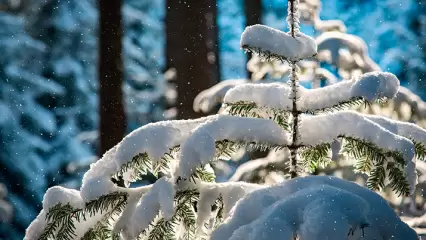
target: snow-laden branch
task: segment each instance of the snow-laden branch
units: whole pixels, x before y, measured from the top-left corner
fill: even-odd
[[[124,212],[114,228],[114,233],[119,233],[121,232],[124,239],[129,240],[135,239],[143,230],[146,230],[161,210],[162,215],[165,220],[171,220],[174,214],[174,198],[175,192],[172,180],[164,177],[155,182],[152,186],[140,200],[137,204],[133,201],[129,210]]]
[[[107,220],[105,217],[109,218],[113,214],[117,214],[116,210],[117,206],[121,209],[122,205],[115,205],[118,201],[116,199],[111,202],[106,201],[103,211],[94,211],[98,206],[92,202],[85,202],[80,191],[64,188],[59,186],[55,186],[48,189],[43,198],[43,208],[37,217],[26,230],[25,240],[46,239],[50,237],[59,237],[50,235],[56,232],[48,230],[56,220],[55,229],[62,229],[56,233],[65,236],[73,236],[73,239],[79,239],[102,222]],[[152,185],[135,188],[116,188],[120,192],[130,197],[128,203],[131,207],[133,199],[139,200],[151,187]],[[126,203],[123,200],[121,204]]]
[[[383,98],[393,98],[397,94],[399,86],[399,81],[394,74],[384,72],[371,72],[362,75],[357,79],[346,81],[342,81],[338,83],[321,88],[313,89],[301,89],[300,106],[300,111],[305,112],[315,112],[321,110],[337,107],[343,103],[349,103],[354,100],[362,99],[371,102]]]
[[[267,119],[250,118],[222,115],[216,115],[193,131],[191,136],[187,140],[181,147],[179,167],[179,175],[185,178],[189,177],[195,170],[196,167],[206,165],[216,154],[216,141],[227,140],[234,142],[252,143],[261,145],[274,146],[285,146],[289,144],[288,136],[284,129],[271,120]]]
[[[414,157],[414,144],[408,139],[393,133],[376,123],[366,118],[362,115],[353,111],[344,111],[323,115],[310,116],[308,115],[302,116],[300,127],[300,136],[298,144],[302,145],[313,146],[319,145],[323,143],[330,143],[339,138],[340,137],[349,137],[362,140],[377,145],[379,148],[384,149],[390,152],[400,152],[402,155],[406,163],[410,162]]]
[[[325,32],[320,35],[315,41],[318,47],[318,56],[329,56],[329,58],[325,59],[320,58],[320,60],[326,61],[340,68],[340,55],[339,50],[344,49],[348,49],[351,55],[358,59],[357,64],[363,71],[363,72],[380,71],[380,67],[369,57],[367,48],[367,44],[360,38],[354,35],[344,33],[336,32]],[[329,54],[324,54],[325,51]]]
[[[315,30],[322,32],[338,31],[339,32],[345,33],[347,30],[347,29],[344,23],[340,20],[322,20],[318,17],[317,16],[314,20],[314,26]]]
[[[306,89],[299,87],[297,102],[298,111],[303,112],[315,112],[338,107],[343,104],[351,103],[354,101],[362,99],[369,102],[384,98],[392,98],[397,94],[399,86],[399,80],[393,74],[384,72],[372,72],[361,75],[358,79],[344,81],[321,88],[313,89]],[[233,103],[255,103],[257,107],[273,108],[288,111],[292,110],[291,88],[287,84],[273,83],[267,84],[245,84],[236,86],[227,92],[224,98],[224,103],[230,105]]]
[[[246,79],[229,79],[231,80],[226,80],[219,83],[210,88],[203,91],[198,94],[194,100],[193,107],[194,111],[199,112],[205,112],[205,113],[209,112],[214,108],[216,104],[221,102],[227,91],[236,86],[242,84],[250,82]]]
[[[295,235],[302,239],[316,239],[320,236],[326,239],[358,239],[362,238],[369,239],[418,239],[417,234],[398,218],[396,214],[383,198],[372,191],[351,182],[328,176],[311,176],[288,180],[278,185],[254,191],[238,202],[227,219],[212,233],[211,240],[227,239],[232,240],[243,239],[247,240],[268,239],[273,239],[277,236],[284,240],[293,240]]]
[[[389,131],[393,133],[407,138],[415,142],[426,146],[426,130],[413,123],[399,121],[380,116],[374,115],[369,115],[363,114],[362,116],[378,124]]]
[[[157,162],[174,147],[178,146],[185,141],[190,134],[192,130],[209,119],[209,117],[192,120],[176,120],[153,123],[144,126],[135,130],[125,137],[120,143],[110,150],[98,161],[91,165],[90,169],[86,172],[83,178],[83,183],[81,189],[82,195],[86,202],[93,200],[101,196],[112,192],[117,191],[117,187],[110,179],[113,175],[120,171],[124,165],[132,161],[133,158],[139,154],[146,153],[153,162]],[[131,180],[132,176],[122,176],[127,180]]]
[[[80,192],[76,190],[63,188],[63,187],[56,186],[48,189],[44,196],[42,206],[43,204],[43,209],[34,221],[29,226],[26,231],[25,240],[39,239],[47,225],[47,217],[46,215],[50,209],[58,204],[66,205],[69,204],[71,208],[76,209],[82,209],[84,206],[84,202],[80,196]],[[79,236],[82,237],[83,235]]]
[[[418,96],[406,88],[401,86],[399,89],[399,91],[393,101],[396,109],[401,108],[401,105],[405,103],[409,105],[413,116],[414,114],[417,118],[422,119],[426,118],[426,103]]]
[[[242,48],[247,49],[251,51],[258,52],[266,57],[276,58],[282,60],[297,61],[314,56],[317,52],[317,47],[314,39],[300,32],[296,33],[294,38],[289,34],[267,26],[257,24],[252,26],[247,27],[242,34],[240,44]]]

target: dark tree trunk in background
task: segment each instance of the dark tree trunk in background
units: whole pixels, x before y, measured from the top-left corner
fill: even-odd
[[[262,23],[261,22],[262,12],[262,1],[260,0],[248,0],[244,1],[244,7],[246,19],[246,26],[249,26]],[[251,60],[252,55],[251,53],[247,53],[247,60]],[[248,71],[248,77],[251,78],[252,73]]]
[[[219,81],[218,50],[216,14],[216,0],[166,0],[166,49],[167,69],[175,68],[177,73],[176,80],[178,98],[177,96],[178,119],[198,118],[202,115],[193,111],[193,101],[197,94],[203,90],[210,87]]]
[[[122,82],[123,78],[122,45],[122,35],[121,0],[98,0],[100,16],[99,21],[99,61],[99,84],[100,88],[99,92],[100,98],[99,106],[100,116],[100,130],[99,128],[100,141],[99,154],[101,155],[118,143],[124,137],[125,131],[125,116],[123,104]]]
[[[262,1],[260,0],[248,0],[244,1],[244,8],[246,19],[246,26],[249,26],[262,23],[261,22],[262,6]],[[256,150],[258,151],[249,152],[249,159],[256,159],[265,157],[268,155],[268,151],[264,151]],[[251,60],[252,54],[253,53],[247,52],[247,53],[247,61]],[[247,70],[247,75],[250,80],[253,73]]]

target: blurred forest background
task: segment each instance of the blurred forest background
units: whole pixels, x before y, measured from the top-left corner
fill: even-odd
[[[246,25],[260,23],[286,31],[287,0],[99,0],[0,0],[0,239],[22,239],[25,229],[40,211],[43,194],[49,186],[57,185],[78,188],[82,174],[92,162],[123,138],[125,134],[138,127],[151,122],[168,119],[184,119],[198,117],[203,114],[193,110],[193,102],[198,93],[223,80],[249,78],[251,73],[246,69],[247,57],[240,48],[239,38]],[[348,33],[361,37],[367,44],[370,57],[385,71],[391,72],[398,76],[403,85],[426,100],[426,0],[327,0],[322,2],[321,20],[335,19],[344,22]],[[312,36],[316,34],[313,26],[302,25],[302,31]]]

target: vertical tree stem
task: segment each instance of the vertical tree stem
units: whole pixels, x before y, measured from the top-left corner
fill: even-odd
[[[296,61],[291,61],[291,72],[289,78],[290,85],[292,90],[292,95],[291,97],[293,102],[291,116],[292,114],[292,142],[290,148],[290,157],[289,170],[290,178],[294,178],[298,176],[297,164],[298,146],[297,146],[299,131],[299,113],[297,109],[297,101],[298,81]],[[291,35],[294,39],[296,34],[298,30],[298,21],[297,6],[298,0],[288,0],[288,15],[287,19],[290,30]]]
[[[295,62],[291,62],[291,71],[289,79],[290,80],[290,84],[292,91],[292,113],[291,111],[292,119],[292,142],[290,148],[290,162],[289,173],[291,178],[294,178],[298,176],[297,165],[297,155],[298,149],[297,144],[299,132],[299,113],[297,110],[297,92],[298,90],[297,67]]]

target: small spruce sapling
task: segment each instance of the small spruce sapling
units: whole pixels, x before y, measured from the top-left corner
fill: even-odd
[[[375,72],[362,75],[358,78],[318,89],[309,90],[299,86],[297,62],[308,57],[315,57],[317,48],[314,40],[299,31],[298,0],[289,0],[288,22],[291,30],[286,33],[260,25],[249,26],[242,35],[241,44],[243,48],[258,53],[267,59],[274,58],[288,62],[291,67],[289,84],[244,84],[233,88],[226,93],[224,100],[227,111],[223,114],[192,120],[177,120],[152,123],[135,130],[109,151],[85,173],[80,191],[57,187],[50,188],[44,196],[43,209],[27,230],[25,239],[249,239],[315,239],[318,235],[331,239],[392,239],[417,239],[416,233],[399,219],[383,198],[368,189],[340,179],[324,176],[297,177],[301,170],[329,161],[330,144],[337,139],[342,139],[344,152],[358,159],[357,166],[369,175],[369,188],[380,189],[388,182],[397,193],[408,195],[413,191],[416,181],[414,156],[424,156],[426,132],[415,125],[349,111],[334,112],[344,105],[372,102],[394,97],[399,89],[399,80],[390,73]],[[249,149],[288,149],[290,153],[289,174],[292,179],[271,187],[241,182],[215,183],[215,174],[210,166],[217,159],[230,154],[236,147],[245,147]],[[131,189],[130,184],[140,179],[148,171],[154,174],[163,173],[161,178],[151,185]],[[116,186],[116,179],[122,179],[125,186]]]

